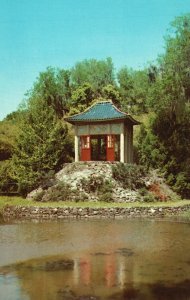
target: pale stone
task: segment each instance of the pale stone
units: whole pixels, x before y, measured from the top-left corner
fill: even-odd
[[[43,190],[40,186],[39,188],[36,189],[27,194],[26,200],[27,199],[28,200],[32,200],[34,198],[39,194],[44,191]]]

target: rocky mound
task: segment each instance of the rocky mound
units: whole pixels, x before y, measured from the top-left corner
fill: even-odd
[[[79,162],[73,163],[65,164],[62,170],[58,172],[53,180],[54,184],[47,188],[40,187],[36,190],[28,194],[27,198],[45,202],[46,201],[90,201],[123,202],[128,202],[143,201],[150,202],[158,200],[165,201],[170,198],[176,197],[164,182],[162,178],[157,175],[156,171],[148,172],[141,166],[107,162]]]

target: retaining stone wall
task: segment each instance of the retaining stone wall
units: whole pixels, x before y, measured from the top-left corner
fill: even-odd
[[[42,207],[24,207],[6,206],[3,211],[3,217],[6,219],[57,219],[70,218],[68,217],[75,218],[94,218],[92,217],[101,218],[120,218],[143,217],[163,217],[167,215],[174,216],[182,212],[184,212],[190,209],[190,204],[182,207],[148,207],[122,208],[118,207],[112,208],[90,208],[72,207],[62,208],[56,207],[58,208]]]

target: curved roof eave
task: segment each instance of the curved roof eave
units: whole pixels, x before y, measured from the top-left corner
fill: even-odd
[[[67,117],[63,118],[66,119],[64,120],[72,124],[82,124],[91,123],[106,122],[123,121],[123,122],[128,120],[129,121],[134,125],[141,124],[133,118],[133,117],[126,113],[121,111],[110,101],[102,101],[94,104],[88,108],[83,112]]]

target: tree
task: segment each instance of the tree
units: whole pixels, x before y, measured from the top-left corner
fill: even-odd
[[[6,160],[11,158],[13,153],[16,142],[16,137],[18,136],[19,132],[18,124],[15,122],[11,120],[6,120],[6,119],[0,122],[0,161]]]
[[[118,80],[119,84],[120,92],[122,99],[122,108],[127,111],[133,106],[134,102],[133,95],[132,97],[133,91],[133,84],[132,73],[132,69],[128,69],[127,67],[123,67],[125,68],[120,69],[117,75]]]
[[[184,197],[190,198],[190,169],[189,165],[190,149],[190,87],[189,65],[190,49],[190,14],[183,16],[175,19],[173,23],[169,34],[166,39],[166,51],[164,55],[159,58],[159,73],[155,79],[154,83],[149,92],[148,99],[149,106],[157,112],[146,137],[145,135],[143,143],[145,145],[145,149],[151,148],[152,140],[156,139],[159,145],[162,145],[162,149],[156,145],[151,149],[156,148],[160,154],[165,153],[165,158],[160,161],[157,159],[157,164],[165,173],[165,175],[169,183],[173,185],[174,189]],[[149,134],[153,135],[151,139],[148,139]],[[141,146],[141,154],[143,154],[143,150]]]
[[[44,89],[44,95],[41,90],[41,99],[38,93],[36,95],[36,84],[33,91],[31,91],[31,98],[28,99],[27,106],[27,111],[26,109],[21,124],[21,133],[17,141],[17,144],[13,158],[14,170],[14,177],[17,181],[19,186],[19,191],[24,194],[31,190],[39,185],[44,175],[45,174],[52,170],[57,171],[60,169],[63,163],[71,161],[73,153],[73,145],[72,140],[69,135],[67,126],[59,118],[59,113],[57,114],[53,105],[47,105],[48,94],[49,90]],[[43,86],[39,84],[40,87]],[[39,80],[41,80],[40,76]]]
[[[71,81],[74,88],[74,89],[87,83],[91,85],[96,97],[99,97],[101,93],[101,89],[105,86],[109,84],[114,84],[114,69],[113,64],[111,58],[107,58],[106,60],[99,60],[99,61],[95,59],[85,60],[81,62],[76,63],[76,64],[71,70]]]
[[[117,87],[110,84],[106,86],[102,89],[102,95],[105,100],[108,99],[106,100],[111,100],[116,106],[120,107],[121,103],[121,96],[119,92],[119,89]]]
[[[27,94],[27,98],[42,99],[46,102],[46,105],[53,108],[57,117],[61,118],[64,116],[65,110],[68,110],[69,108],[70,99],[71,95],[70,78],[70,73],[68,70],[58,69],[48,67],[46,71],[45,72],[41,72],[39,76],[34,84],[32,88]]]
[[[147,112],[147,94],[149,93],[150,85],[148,78],[147,72],[146,68],[145,70],[138,70],[138,71],[130,69],[129,69],[125,67],[119,71],[117,75],[119,84],[119,89],[121,96],[121,100],[122,108],[127,111],[129,112],[136,113],[140,113]]]
[[[94,99],[94,92],[90,83],[84,83],[73,91],[72,94],[71,99],[70,114],[72,114],[80,112],[85,110],[91,104]]]

